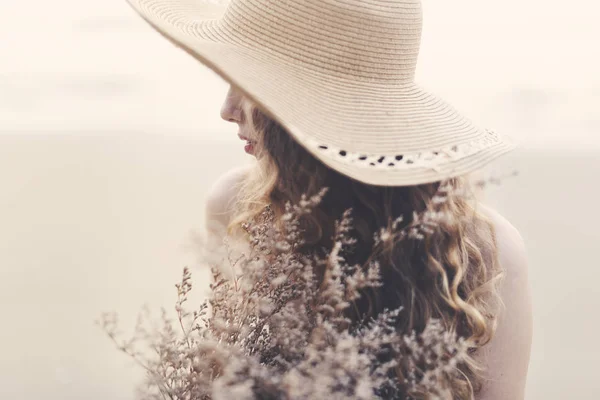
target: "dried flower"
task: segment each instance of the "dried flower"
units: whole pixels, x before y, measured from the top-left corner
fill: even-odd
[[[333,248],[325,258],[298,254],[294,250],[301,241],[299,217],[312,211],[326,193],[325,188],[314,197],[303,196],[298,205],[287,204],[283,215],[284,229],[280,231],[273,222],[272,211],[268,207],[259,224],[254,221],[243,225],[249,235],[250,251],[235,261],[229,260],[233,276],[224,277],[221,266],[212,266],[211,296],[194,311],[185,307],[192,287],[191,272],[186,266],[183,271],[181,282],[177,284],[176,321],[172,321],[163,309],[160,325],[154,324],[148,311],[141,314],[132,339],[121,341],[116,313],[102,314],[100,325],[119,349],[130,356],[147,371],[147,381],[140,389],[140,399],[174,399],[178,400],[223,399],[330,399],[416,398],[451,399],[446,383],[453,374],[459,374],[457,367],[465,358],[471,344],[444,328],[438,320],[432,319],[422,333],[399,334],[394,323],[403,309],[385,310],[375,317],[352,328],[345,312],[360,295],[362,289],[381,286],[379,265],[375,260],[366,266],[348,265],[342,255],[345,248],[356,243],[349,235],[353,223],[349,209],[336,224]],[[435,210],[452,194],[450,186],[441,185],[427,210],[413,217],[406,227],[399,229],[402,217],[374,235],[376,245],[394,240],[420,240],[432,233],[446,216]],[[317,280],[316,269],[324,270],[323,278]],[[144,352],[138,350],[139,343],[145,346]]]

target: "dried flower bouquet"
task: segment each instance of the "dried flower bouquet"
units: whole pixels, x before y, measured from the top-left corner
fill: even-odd
[[[177,288],[176,321],[171,320],[165,310],[158,325],[150,326],[150,313],[141,314],[133,336],[125,341],[118,334],[116,313],[103,314],[100,324],[121,350],[129,355],[147,371],[147,380],[140,390],[140,398],[186,400],[215,399],[341,399],[412,398],[451,399],[446,383],[451,375],[460,373],[456,367],[462,361],[473,344],[444,329],[439,320],[431,319],[424,331],[400,335],[393,326],[402,308],[386,310],[373,319],[352,325],[345,312],[361,294],[361,289],[381,286],[379,266],[376,261],[364,266],[346,264],[342,255],[344,249],[356,243],[349,235],[352,219],[350,210],[336,223],[335,244],[326,258],[299,255],[294,249],[301,243],[300,218],[318,204],[326,192],[325,188],[318,194],[295,205],[287,204],[283,229],[278,229],[268,208],[262,219],[245,225],[250,238],[250,251],[238,260],[228,259],[233,277],[223,276],[223,266],[211,266],[213,278],[209,298],[192,312],[185,305],[192,287],[190,270],[186,267]],[[434,232],[443,214],[436,211],[436,206],[444,202],[451,193],[449,187],[442,185],[426,212],[412,215],[412,221],[402,229],[398,229],[401,217],[390,227],[374,234],[375,243],[393,240],[419,240]],[[319,278],[315,271],[324,272]]]

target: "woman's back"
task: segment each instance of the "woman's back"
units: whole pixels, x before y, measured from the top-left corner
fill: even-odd
[[[528,280],[526,255],[522,238],[514,226],[496,211],[478,201],[477,208],[492,223],[497,252],[498,263],[505,275],[499,288],[500,300],[505,306],[497,316],[498,327],[489,343],[478,350],[474,358],[486,368],[481,390],[477,395],[476,400],[520,399],[524,390],[529,360],[532,324],[530,290]],[[230,170],[217,180],[209,193],[206,205],[206,228],[212,243],[221,243],[234,213],[238,190],[254,169],[249,165]]]

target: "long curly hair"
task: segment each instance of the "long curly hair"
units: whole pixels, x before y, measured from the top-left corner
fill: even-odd
[[[283,215],[285,202],[297,203],[303,194],[314,195],[323,187],[329,188],[321,203],[303,222],[304,244],[301,251],[330,251],[333,245],[332,240],[336,220],[340,220],[345,210],[352,208],[353,236],[357,242],[345,257],[348,264],[364,264],[376,257],[381,267],[383,286],[369,291],[357,301],[353,308],[353,320],[375,316],[385,308],[392,309],[403,306],[402,318],[398,322],[398,330],[403,333],[421,332],[430,318],[439,318],[446,328],[469,340],[474,344],[466,361],[457,366],[460,372],[449,384],[454,399],[470,399],[481,390],[484,369],[473,356],[478,349],[490,341],[496,329],[498,311],[502,304],[498,291],[498,284],[503,275],[498,262],[495,234],[492,222],[478,207],[476,196],[450,196],[440,209],[451,217],[441,222],[436,233],[421,240],[405,240],[380,247],[374,246],[373,233],[388,226],[399,216],[410,216],[427,208],[442,181],[419,185],[390,187],[365,184],[338,173],[318,160],[296,142],[280,124],[252,105],[249,111],[256,134],[257,162],[241,185],[237,194],[233,214],[227,229],[229,235],[235,235],[242,232],[242,224],[257,217],[268,207],[278,216]],[[463,176],[443,181],[452,187],[473,193],[469,177]]]

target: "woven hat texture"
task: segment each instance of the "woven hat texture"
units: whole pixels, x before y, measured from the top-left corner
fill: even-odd
[[[421,41],[423,14],[420,0],[232,0],[228,1],[188,0],[127,0],[153,28],[239,89],[263,111],[276,120],[306,149],[324,164],[356,180],[373,185],[398,186],[427,183],[472,172],[518,146],[514,138],[475,125],[447,102],[420,87],[414,79]]]

